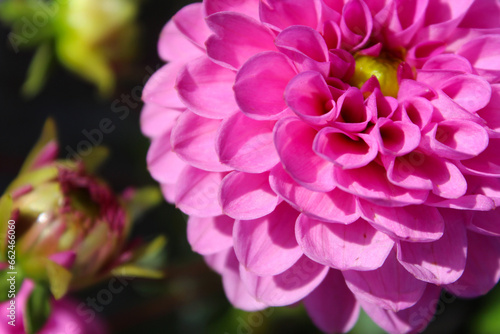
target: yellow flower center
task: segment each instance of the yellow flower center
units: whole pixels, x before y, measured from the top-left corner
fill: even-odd
[[[399,87],[397,79],[397,70],[401,60],[382,56],[378,57],[374,57],[361,55],[356,55],[355,58],[356,62],[355,67],[355,72],[350,81],[350,85],[361,88],[364,83],[373,76],[374,76],[378,79],[382,93],[386,96],[396,97],[398,93]]]

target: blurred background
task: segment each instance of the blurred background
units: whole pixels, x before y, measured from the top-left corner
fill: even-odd
[[[46,117],[53,117],[57,124],[63,158],[78,150],[86,138],[85,133],[99,128],[101,120],[111,119],[113,131],[102,135],[102,144],[110,148],[111,154],[100,173],[118,193],[128,186],[138,187],[156,184],[149,175],[145,161],[149,142],[140,132],[139,119],[142,104],[137,100],[147,78],[163,64],[156,54],[157,40],[162,27],[175,12],[191,1],[134,0],[133,14],[137,19],[128,20],[122,28],[127,37],[123,40],[102,45],[114,58],[112,70],[118,76],[110,79],[104,68],[89,76],[90,70],[86,66],[94,60],[85,50],[74,53],[75,36],[66,34],[64,25],[59,25],[57,34],[66,45],[57,46],[54,40],[33,46],[20,40],[12,40],[11,29],[8,24],[0,24],[0,108],[3,118],[0,122],[0,188],[2,192],[16,175],[27,154],[36,141]],[[312,324],[302,306],[272,309],[255,313],[248,313],[233,309],[225,299],[220,278],[207,267],[200,256],[192,252],[186,240],[186,218],[172,206],[163,203],[142,217],[135,225],[133,235],[149,240],[160,234],[166,235],[169,241],[164,257],[165,278],[160,280],[132,279],[123,284],[124,288],[105,305],[98,305],[94,310],[108,325],[110,333],[124,334],[135,333],[242,333],[320,333]],[[500,287],[485,297],[467,301],[444,295],[438,307],[438,312],[425,333],[500,333]],[[108,286],[108,281],[73,295],[77,302],[87,304]],[[383,333],[363,313],[352,333]],[[15,18],[5,8],[0,17],[9,17],[13,23],[33,13],[27,13]],[[100,17],[92,28],[97,35],[108,19]],[[112,9],[118,14],[132,2],[125,0],[122,7]],[[47,56],[47,48],[57,48],[59,53]],[[89,7],[94,0],[81,0]],[[22,44],[30,47],[16,49]],[[123,48],[116,52],[113,47]]]

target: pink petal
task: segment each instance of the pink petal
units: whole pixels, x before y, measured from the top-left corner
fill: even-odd
[[[421,129],[422,129],[428,124],[431,119],[434,107],[427,99],[421,97],[417,97],[412,99],[406,100],[403,105],[404,112],[408,119],[410,121]],[[405,119],[402,120],[405,121]]]
[[[269,170],[279,162],[279,157],[274,146],[273,135],[274,121],[258,121],[248,118],[243,113],[239,112],[222,122],[218,132],[216,142],[216,148],[220,161],[224,164],[240,171],[251,173],[261,173]]]
[[[226,216],[220,216],[216,217],[209,217],[205,218],[193,217],[189,217],[187,225],[187,238],[193,250],[194,251],[204,255],[214,254],[231,247],[233,245],[232,234],[234,220]]]
[[[209,172],[189,166],[188,165],[180,175],[176,190],[175,202],[178,208],[187,214],[199,217],[209,217],[218,216],[223,214],[222,209],[219,204],[218,195],[220,185],[225,174]]]
[[[171,108],[179,110],[184,110],[186,107],[180,99],[176,90],[175,89],[175,84],[177,76],[184,66],[184,62],[173,62],[175,63],[170,63],[164,66],[154,73],[145,85],[142,98],[147,103],[152,103],[162,107]]]
[[[352,293],[347,287],[341,272],[331,269],[321,284],[317,288],[304,298],[304,304],[311,319],[318,328],[327,333],[345,333],[351,330],[357,320],[359,313],[359,308],[357,300]]]
[[[328,48],[324,39],[315,29],[304,26],[292,26],[283,30],[275,39],[275,43],[278,50],[294,61],[300,72],[308,70],[314,70],[319,72],[326,76],[329,72],[330,65],[328,62]]]
[[[373,130],[370,134],[377,140],[380,151],[384,154],[388,154],[396,156],[402,156],[414,150],[419,145],[421,137],[420,136],[420,128],[416,125],[412,123],[399,121],[394,122],[388,119],[379,118]]]
[[[467,252],[467,239],[463,216],[453,210],[442,210],[441,213],[444,217],[445,227],[443,235],[439,240],[427,243],[400,242],[398,245],[398,259],[403,266],[416,278],[420,280],[438,285],[449,284],[456,281],[463,273],[465,267]]]
[[[155,138],[160,136],[165,133],[170,132],[178,118],[182,112],[174,109],[168,109],[151,103],[147,103],[143,108],[141,112],[140,120],[141,128],[142,132],[147,136],[151,138]]]
[[[387,207],[375,205],[366,201],[360,200],[359,202],[363,217],[379,230],[395,238],[411,242],[427,242],[437,240],[443,235],[444,227],[444,222],[443,218],[437,209],[433,207],[412,205],[401,207]]]
[[[364,134],[351,135],[334,128],[323,128],[318,133],[315,138],[313,145],[314,151],[325,160],[330,161],[335,165],[345,169],[357,168],[365,166],[375,159],[378,153],[378,146],[374,137]]]
[[[381,267],[394,245],[394,242],[388,236],[372,227],[368,223],[361,219],[353,223],[348,225],[324,222],[312,219],[303,214],[297,219],[296,231],[297,239],[300,246],[308,257],[317,262],[339,270],[373,270]]]
[[[486,121],[486,127],[494,131],[495,138],[500,136],[500,84],[491,84],[492,91],[492,95],[489,104],[484,108],[478,111],[479,116]]]
[[[178,76],[176,85],[180,97],[187,107],[197,114],[204,117],[219,119],[227,117],[237,111],[238,107],[234,98],[234,94],[232,88],[235,78],[235,73],[230,70],[216,64],[206,57],[201,57],[188,63]]]
[[[469,229],[475,232],[487,235],[496,236],[500,236],[500,208],[497,207],[489,211],[485,211],[481,212],[477,211],[471,213],[471,219]]]
[[[249,294],[239,272],[239,264],[234,252],[231,248],[227,255],[225,263],[225,267],[222,274],[222,281],[225,294],[233,306],[246,311],[252,311],[261,310],[267,307],[267,305],[258,300]]]
[[[420,30],[415,37],[416,41],[429,40],[446,40],[447,37],[453,33],[464,17],[474,0],[462,0],[458,1],[454,0],[447,0],[443,1],[429,1],[429,2],[426,12],[425,25],[426,27]]]
[[[432,151],[441,157],[456,160],[468,159],[478,155],[488,147],[489,140],[488,133],[482,126],[470,121],[449,120],[439,122],[428,135]]]
[[[48,258],[52,261],[60,265],[69,270],[70,270],[73,265],[76,258],[76,252],[74,251],[60,251],[62,252],[55,253],[49,256]]]
[[[228,171],[232,169],[228,166],[226,166],[221,163],[215,149],[215,142],[218,128],[219,128],[221,121],[201,117],[188,110],[183,113],[179,118],[177,123],[172,132],[171,142],[174,150],[180,157],[191,165],[198,168],[209,171]]]
[[[459,75],[449,79],[440,85],[440,89],[456,102],[459,105],[470,112],[475,112],[481,109],[487,105],[491,96],[491,88],[488,82],[479,76],[465,74],[463,75]]]
[[[355,197],[342,191],[337,188],[329,192],[315,192],[301,186],[294,181],[286,172],[281,165],[277,165],[270,173],[270,183],[271,187],[279,196],[285,200],[298,210],[311,217],[323,221],[349,224],[355,221],[359,218]]]
[[[195,46],[185,35],[180,32],[173,20],[170,20],[165,26],[161,32],[158,44],[158,51],[161,58],[165,61],[180,61],[185,63],[187,61],[198,57],[203,54],[199,47]]]
[[[255,19],[259,19],[259,0],[205,0],[203,1],[207,15],[210,15],[219,12],[236,12],[244,14],[249,16]]]
[[[233,218],[238,219],[254,219],[259,218],[273,212],[279,202],[279,197],[274,193],[269,184],[269,173],[253,174],[235,171],[229,174],[223,179],[220,190],[220,202],[224,213]]]
[[[251,295],[270,306],[283,306],[292,304],[304,298],[320,284],[328,273],[329,268],[310,260],[306,256],[302,256],[292,267],[279,275],[262,277],[256,275],[247,270],[242,266],[240,266],[240,272],[241,278]]]
[[[343,95],[338,98],[337,103],[337,111],[339,118],[335,123],[335,127],[348,132],[360,132],[364,130],[372,116],[370,110],[365,107],[363,95],[361,91],[354,87],[350,87]]]
[[[424,22],[427,7],[429,0],[424,0],[413,2],[408,2],[404,0],[394,1],[395,10],[393,12],[392,18],[389,24],[389,28],[392,32],[391,37],[387,39],[387,44],[393,48],[400,47],[408,43],[422,26]]]
[[[261,24],[260,22],[245,15],[233,12],[221,12],[207,17],[207,24],[214,33],[207,41],[206,45],[208,56],[216,62],[231,69],[238,69],[252,56],[260,52],[277,50],[274,44],[274,37],[270,30]]]
[[[351,270],[342,272],[349,288],[355,295],[358,300],[374,304],[385,309],[397,312],[408,308],[416,304],[422,296],[427,284],[415,278],[400,265],[396,258],[396,253],[394,250],[387,258],[384,264],[380,268],[370,271],[359,271]]]
[[[294,228],[295,222],[299,213],[284,202],[278,206],[275,211],[267,216],[253,220],[240,220],[236,222],[234,230],[234,238],[235,252],[241,265],[247,270],[259,276],[268,276],[280,274],[288,269],[297,262],[303,254],[295,239],[295,232]]]
[[[461,165],[470,173],[475,175],[492,176],[496,177],[500,175],[500,155],[498,149],[500,149],[500,138],[490,138],[488,147],[479,155],[471,159],[461,161]]]
[[[465,270],[462,276],[455,282],[445,287],[450,292],[460,297],[472,298],[484,295],[496,285],[500,278],[500,240],[498,237],[486,236],[469,231],[467,235],[468,237],[468,243],[467,260]]]
[[[500,4],[495,0],[483,0],[481,1],[474,1],[472,5],[467,12],[460,25],[460,27],[469,28],[498,28],[498,18],[500,14]]]
[[[310,27],[316,30],[318,23],[318,16],[319,8],[317,3],[313,3],[309,0],[268,0],[264,2],[260,2],[260,20],[279,32],[289,26],[297,25],[301,25]]]
[[[153,140],[147,155],[147,161],[148,169],[152,177],[160,183],[173,184],[177,182],[182,171],[186,166],[187,164],[177,156],[177,154],[173,152],[170,143],[171,134],[168,132],[162,136]]]
[[[401,206],[413,204],[420,204],[424,202],[429,191],[423,190],[414,190],[401,188],[391,183],[387,180],[385,168],[373,162],[368,165],[357,169],[345,170],[338,168],[334,169],[334,176],[336,184],[339,188],[347,192],[381,205],[396,206]]]
[[[324,160],[315,153],[312,148],[314,138],[317,131],[310,127],[297,118],[290,117],[282,119],[276,124],[274,132],[274,139],[278,153],[285,169],[295,181],[307,188],[314,191],[329,191],[334,188],[333,177],[333,164]]]
[[[466,180],[458,168],[451,162],[439,158],[434,155],[426,154],[416,150],[404,156],[394,158],[390,157],[382,159],[387,169],[387,178],[394,184],[409,189],[432,189],[433,194],[446,198],[459,198],[465,194],[467,187]]]
[[[408,333],[420,333],[427,327],[428,323],[434,319],[434,314],[439,303],[440,299],[440,294],[441,288],[428,283],[425,290],[419,301],[413,306],[403,310],[396,312],[382,308],[375,304],[360,300],[360,303],[363,309],[375,322],[379,326],[391,334]]]
[[[442,208],[448,208],[462,210],[487,211],[492,210],[495,205],[494,201],[487,197],[483,195],[465,195],[459,198],[455,199],[445,199],[435,195],[430,194],[425,203],[425,204],[431,206]]]
[[[256,119],[272,119],[284,111],[287,107],[283,98],[284,91],[289,81],[294,77],[296,73],[284,55],[276,52],[264,52],[256,55],[249,59],[242,67],[237,74],[234,89],[236,100],[241,110],[250,117]]]
[[[188,38],[192,42],[197,46],[203,50],[205,49],[204,43],[210,34],[210,31],[205,21],[205,17],[203,5],[202,3],[195,3],[186,6],[176,13],[173,20],[178,30]]]
[[[417,68],[421,68],[425,62],[432,59],[436,56],[440,54],[445,51],[446,46],[440,39],[435,41],[425,41],[418,44],[414,46],[409,50],[405,60],[411,65]]]
[[[360,49],[368,40],[372,32],[373,24],[372,16],[368,7],[362,0],[350,0],[344,5],[340,27],[343,34],[343,38],[342,43],[343,47],[350,51]]]
[[[286,103],[295,113],[299,117],[308,123],[314,125],[326,125],[329,121],[334,120],[337,116],[335,105],[332,95],[325,80],[321,74],[315,71],[307,71],[299,74],[292,79],[286,87],[285,96]]]

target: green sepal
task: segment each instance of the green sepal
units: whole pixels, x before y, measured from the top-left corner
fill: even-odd
[[[159,279],[164,277],[164,273],[160,270],[151,269],[138,266],[134,264],[126,264],[119,266],[112,269],[111,274],[114,276],[136,277],[140,278],[144,278]]]
[[[36,284],[32,292],[28,298],[26,305],[24,320],[25,328],[27,334],[34,334],[38,332],[45,324],[49,317],[51,312],[50,298],[50,292],[48,288],[42,284]]]
[[[97,146],[92,148],[91,153],[87,156],[81,158],[84,165],[87,173],[91,174],[95,173],[102,164],[109,156],[109,149],[104,146]]]
[[[45,123],[40,137],[33,149],[29,153],[23,165],[19,174],[21,174],[29,170],[39,154],[46,146],[49,142],[53,141],[57,142],[57,134],[55,122],[52,118],[48,118]]]
[[[12,215],[13,202],[12,197],[8,194],[4,194],[0,199],[0,260],[5,262],[6,256],[7,235],[8,223]]]
[[[57,177],[58,173],[57,167],[53,166],[42,167],[42,168],[20,174],[7,188],[6,193],[9,193],[13,191],[22,186],[29,185],[35,187],[43,183],[53,180]]]
[[[47,275],[49,282],[51,292],[55,299],[59,299],[63,297],[67,293],[72,277],[72,273],[64,267],[50,260],[47,260],[46,267]]]

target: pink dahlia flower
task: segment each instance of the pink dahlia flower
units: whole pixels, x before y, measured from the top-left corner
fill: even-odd
[[[203,255],[210,266],[222,275],[225,292],[233,305],[246,311],[303,302],[315,324],[325,332],[346,332],[354,325],[360,307],[389,333],[422,331],[432,316],[442,288],[461,297],[474,297],[487,293],[500,279],[500,188],[500,20],[500,2],[496,0],[260,0],[207,0],[183,7],[164,28],[159,43],[160,56],[168,63],[151,78],[144,91],[143,132],[153,140],[147,159],[151,174],[162,184],[165,197],[189,216],[187,235],[193,249]]]

